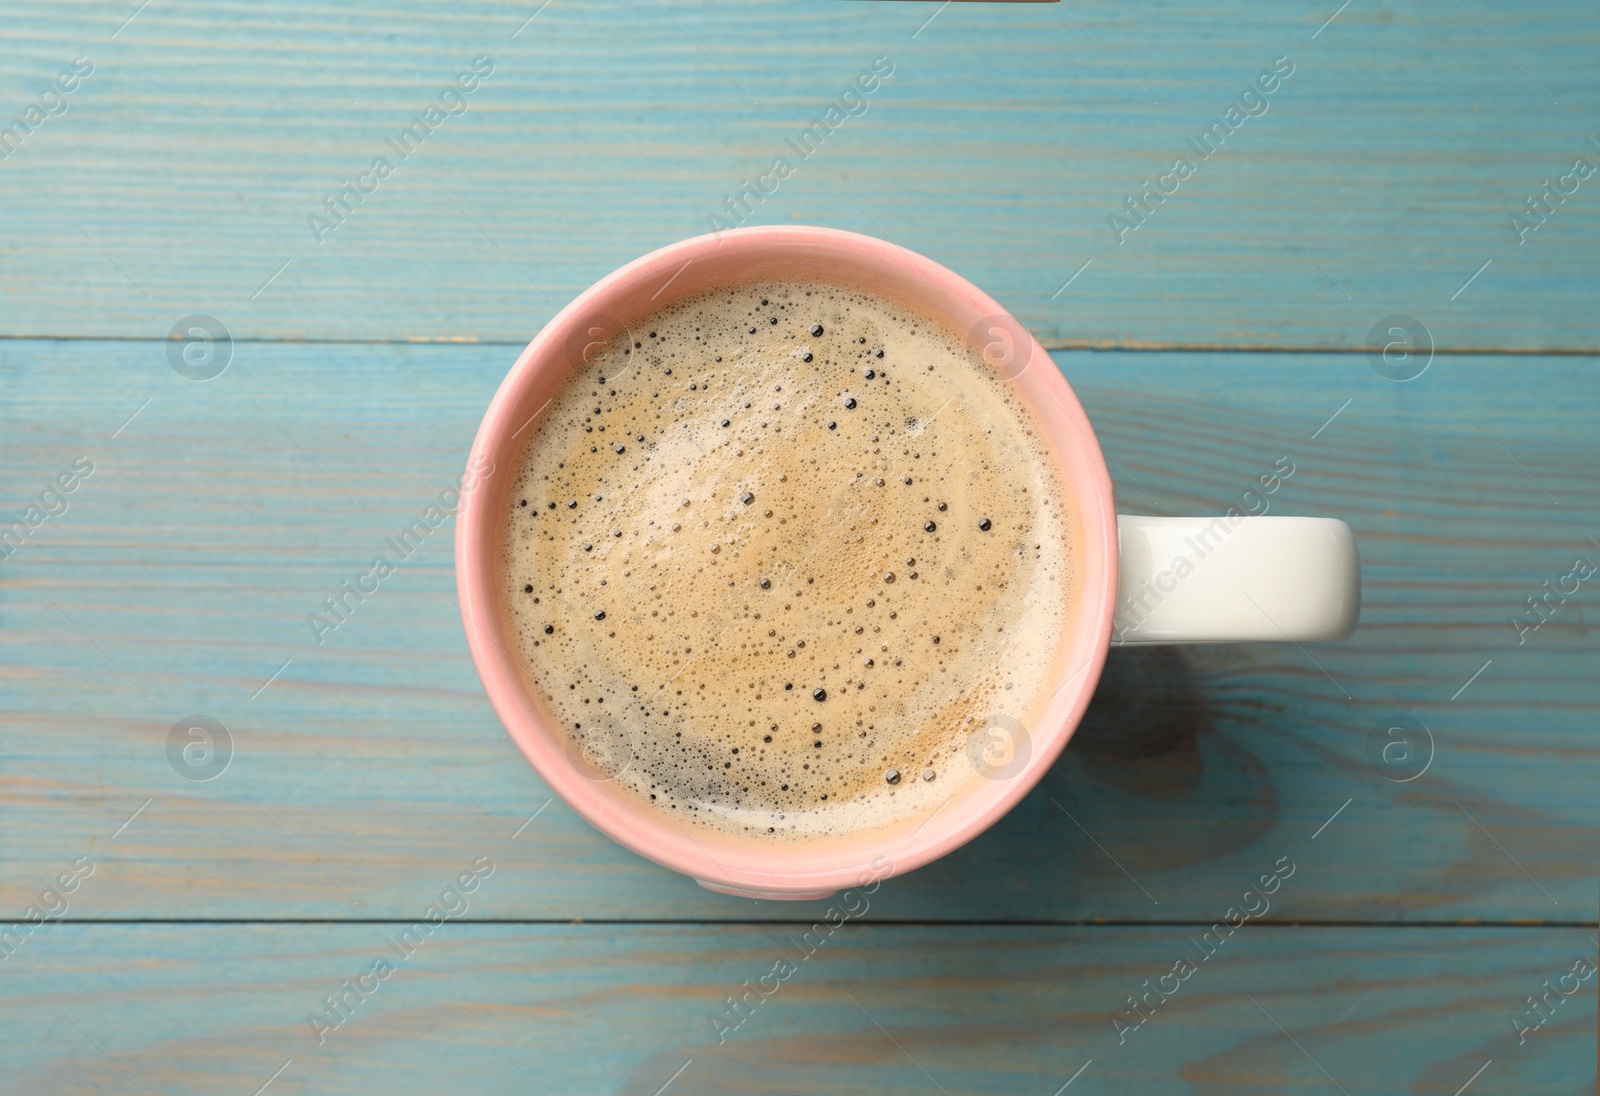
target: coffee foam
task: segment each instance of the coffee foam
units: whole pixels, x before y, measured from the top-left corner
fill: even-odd
[[[705,292],[667,305],[591,352],[536,419],[519,462],[502,535],[503,600],[527,675],[569,737],[573,762],[592,775],[613,778],[673,816],[762,841],[843,837],[932,813],[979,776],[967,745],[993,716],[1030,723],[1049,701],[1078,597],[1077,519],[1031,415],[957,335],[911,308],[863,291],[825,284],[757,283]]]

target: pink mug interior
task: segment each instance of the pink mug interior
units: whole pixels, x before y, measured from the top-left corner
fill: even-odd
[[[606,276],[563,309],[522,352],[492,400],[475,439],[457,521],[456,562],[458,589],[469,648],[488,697],[513,740],[554,791],[593,826],[640,855],[694,878],[713,890],[759,898],[807,899],[914,869],[962,845],[996,822],[1035,785],[1066,745],[1088,705],[1107,653],[1117,590],[1117,541],[1113,491],[1100,448],[1078,400],[1049,356],[1031,335],[984,292],[931,260],[879,239],[818,227],[778,226],[739,229],[679,242],[645,256]],[[573,758],[564,729],[553,721],[511,652],[516,649],[499,610],[501,583],[499,545],[513,472],[530,425],[570,369],[603,340],[625,334],[631,321],[675,298],[722,284],[762,279],[817,281],[854,285],[902,300],[968,337],[1032,409],[1051,447],[1077,518],[1082,582],[1057,691],[1014,746],[1018,762],[964,784],[939,810],[917,822],[823,843],[783,843],[765,847],[677,820],[640,802],[629,790]]]

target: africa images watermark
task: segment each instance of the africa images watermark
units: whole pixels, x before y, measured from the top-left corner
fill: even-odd
[[[1284,855],[1275,862],[1273,871],[1260,876],[1258,889],[1244,892],[1240,906],[1230,907],[1219,922],[1201,934],[1201,942],[1190,938],[1203,964],[1215,956],[1239,928],[1252,919],[1264,916],[1271,908],[1266,895],[1274,894],[1297,871],[1294,862]],[[1154,987],[1148,977],[1142,984],[1145,990],[1137,1001],[1132,994],[1127,997],[1129,1008],[1122,1015],[1112,1015],[1111,1021],[1119,1046],[1125,1044],[1127,1037],[1153,1017],[1160,1005],[1179,993],[1184,983],[1201,968],[1191,959],[1183,955],[1175,961],[1170,971],[1156,977]]]
[[[1512,1015],[1510,1021],[1514,1031],[1518,1034],[1518,1045],[1525,1045],[1528,1035],[1541,1028],[1554,1016],[1559,1006],[1578,992],[1584,982],[1596,974],[1598,966],[1587,957],[1579,957],[1573,964],[1570,970],[1558,976],[1556,986],[1552,987],[1548,978],[1543,981],[1545,992],[1537,999],[1531,995],[1527,995],[1528,1008]]]
[[[737,996],[731,994],[726,997],[727,1008],[720,1014],[710,1017],[720,1045],[754,1015],[761,1004],[777,993],[784,983],[801,969],[800,965],[818,953],[835,931],[849,920],[863,916],[871,906],[865,896],[876,892],[884,878],[893,873],[893,865],[881,856],[873,860],[870,871],[862,877],[860,886],[841,893],[837,904],[829,907],[822,919],[801,935],[802,943],[795,944],[799,957],[797,961],[784,955],[775,960],[770,970],[758,977],[754,986],[748,978],[742,983]]]
[[[0,126],[0,160],[8,160],[32,134],[43,126],[49,119],[66,113],[70,106],[69,95],[77,91],[83,83],[95,70],[94,62],[84,54],[72,59],[71,67],[58,73],[34,101],[26,106],[20,116]]]
[[[1518,646],[1525,645],[1529,634],[1535,632],[1578,592],[1583,583],[1595,575],[1597,568],[1587,557],[1578,557],[1574,561],[1570,570],[1559,578],[1553,587],[1550,579],[1544,580],[1537,599],[1532,594],[1526,598],[1527,613],[1531,620],[1522,619],[1520,615],[1513,615],[1509,622],[1518,634]]]
[[[1596,165],[1590,160],[1581,156],[1574,159],[1571,168],[1553,181],[1547,178],[1541,182],[1540,189],[1527,195],[1524,209],[1510,215],[1510,225],[1519,246],[1526,242],[1530,233],[1539,230],[1554,214],[1556,209],[1579,190],[1582,182],[1590,178],[1596,171]],[[1600,143],[1592,135],[1584,138],[1600,152]]]
[[[343,225],[354,212],[355,207],[365,203],[397,169],[397,164],[410,158],[433,133],[443,127],[448,118],[466,113],[470,107],[468,97],[494,72],[494,61],[487,56],[479,56],[472,59],[470,69],[459,74],[453,84],[446,86],[426,108],[395,136],[385,138],[385,143],[396,159],[392,162],[386,154],[375,157],[367,171],[357,175],[354,181],[344,179],[341,187],[323,197],[323,210],[307,215],[307,222],[318,244]]]
[[[33,934],[38,926],[48,921],[58,920],[68,912],[71,901],[66,897],[80,889],[83,880],[94,874],[95,864],[86,855],[74,861],[70,869],[59,874],[51,885],[40,892],[38,901],[26,909],[21,919],[0,932],[0,962],[6,962]]]
[[[486,856],[479,856],[472,863],[471,870],[463,872],[441,890],[438,901],[427,908],[421,918],[393,937],[384,938],[394,955],[394,960],[381,955],[373,959],[368,968],[354,979],[343,979],[338,987],[324,996],[322,1014],[309,1014],[307,1019],[318,1045],[324,1045],[328,1034],[339,1029],[354,1016],[361,1006],[421,948],[444,923],[465,916],[472,905],[467,895],[474,894],[495,871],[495,863]]]
[[[1163,601],[1219,547],[1248,516],[1264,516],[1272,507],[1266,496],[1274,494],[1296,471],[1296,464],[1285,455],[1275,462],[1273,471],[1258,477],[1259,490],[1251,488],[1241,493],[1242,508],[1233,505],[1220,517],[1214,519],[1196,534],[1184,538],[1184,543],[1191,552],[1183,552],[1169,561],[1167,567],[1144,581],[1138,590],[1123,596],[1114,641],[1120,644],[1126,640],[1130,631],[1136,630]]]
[[[746,178],[738,190],[724,198],[721,211],[707,215],[709,225],[714,233],[741,226],[764,200],[777,192],[782,182],[796,171],[796,160],[802,163],[817,151],[832,133],[843,126],[848,119],[865,114],[871,105],[868,99],[895,72],[895,66],[888,56],[875,59],[869,68],[862,70],[837,100],[824,110],[821,119],[802,129],[796,137],[785,137],[785,144],[797,156],[795,161],[784,155],[775,157],[766,173],[758,175],[754,183]]]
[[[352,579],[342,580],[334,592],[323,599],[322,607],[326,614],[309,613],[306,620],[316,644],[322,645],[328,636],[349,620],[366,600],[380,589],[383,582],[396,573],[400,564],[410,559],[437,529],[441,528],[457,511],[464,496],[478,487],[484,479],[493,474],[495,465],[486,456],[478,455],[456,483],[441,490],[434,505],[429,505],[420,517],[394,537],[387,537],[384,542],[395,559],[383,554],[374,558],[369,568]]]
[[[51,485],[42,490],[24,512],[19,520],[8,525],[0,525],[0,561],[9,560],[28,538],[51,518],[65,514],[71,506],[67,496],[77,490],[81,483],[93,474],[95,467],[91,459],[85,455],[76,459],[67,469],[52,480]]]
[[[1249,119],[1263,115],[1270,109],[1270,98],[1295,71],[1295,64],[1285,55],[1273,61],[1271,68],[1263,70],[1240,95],[1237,103],[1229,103],[1221,118],[1216,119],[1195,138],[1186,138],[1185,143],[1197,158],[1192,161],[1186,154],[1175,158],[1169,170],[1152,180],[1142,180],[1140,190],[1124,197],[1123,211],[1108,214],[1108,223],[1119,245],[1125,242],[1128,234],[1143,226],[1153,215],[1156,208],[1178,192],[1182,184],[1196,172],[1198,163],[1203,163],[1220,150],[1226,140],[1241,129]]]

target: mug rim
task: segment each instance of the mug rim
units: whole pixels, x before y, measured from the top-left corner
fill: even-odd
[[[1076,394],[1037,339],[986,293],[935,261],[874,237],[814,226],[759,226],[693,237],[643,255],[600,279],[557,313],[518,356],[487,408],[472,445],[456,526],[456,585],[469,649],[484,690],[510,737],[555,794],[593,826],[628,849],[720,891],[757,898],[815,898],[919,867],[970,841],[1010,811],[1048,771],[1082,720],[1108,654],[1118,586],[1116,517],[1113,490],[1101,448]],[[1009,338],[1026,345],[1028,358],[1008,383],[1040,424],[1077,524],[1081,561],[1077,607],[1063,646],[1062,677],[1033,730],[1023,729],[1030,755],[1019,771],[991,781],[968,780],[913,831],[894,824],[835,842],[803,840],[766,847],[698,826],[699,837],[664,811],[651,808],[615,781],[582,772],[568,752],[566,732],[550,717],[508,645],[497,566],[506,495],[523,443],[517,438],[548,404],[548,398],[526,419],[523,414],[577,366],[592,333],[686,295],[683,288],[660,302],[656,299],[699,260],[705,268],[749,270],[764,263],[782,270],[813,263],[848,269],[862,285],[914,304],[958,332],[969,329],[968,315],[1004,328]],[[740,280],[710,275],[709,286]],[[944,308],[923,298],[943,298]]]

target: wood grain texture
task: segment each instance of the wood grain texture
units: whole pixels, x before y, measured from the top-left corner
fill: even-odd
[[[555,801],[514,836],[550,793],[502,733],[471,669],[455,604],[448,525],[320,646],[305,620],[342,581],[357,574],[459,474],[476,422],[515,351],[493,347],[237,344],[229,371],[207,384],[177,377],[158,342],[10,341],[0,357],[0,505],[9,520],[80,455],[96,470],[0,567],[0,910],[14,917],[74,858],[90,856],[98,871],[73,902],[72,918],[407,918],[478,854],[502,865],[480,908],[484,918],[751,919],[808,915],[792,906],[717,897],[622,850]],[[1535,920],[1577,925],[1595,920],[1600,817],[1592,791],[1598,680],[1592,585],[1584,587],[1521,644],[1510,619],[1580,556],[1600,561],[1596,467],[1600,379],[1590,358],[1439,357],[1419,380],[1396,385],[1355,355],[1059,353],[1109,452],[1123,509],[1171,514],[1221,512],[1285,456],[1296,471],[1272,497],[1273,512],[1344,517],[1355,527],[1365,566],[1363,625],[1346,644],[1118,652],[1080,736],[1034,794],[970,847],[886,887],[872,918],[1024,921],[1215,920],[1281,855],[1303,865],[1269,915],[1280,920]],[[183,779],[166,754],[170,727],[196,713],[227,726],[236,752],[227,771],[207,783]],[[1407,712],[1430,729],[1436,753],[1424,777],[1399,784],[1367,755],[1373,724]]]
[[[599,2],[321,5],[310,0],[0,3],[0,532],[41,504],[58,511],[0,554],[0,1084],[4,1093],[632,1092],[1186,1094],[1350,1092],[1571,1094],[1594,1091],[1595,979],[1522,1043],[1528,999],[1597,948],[1596,590],[1587,582],[1534,631],[1526,602],[1600,550],[1596,279],[1598,176],[1529,217],[1527,199],[1582,157],[1600,166],[1600,28],[1581,0],[1518,8],[1475,0],[1097,5]],[[1274,513],[1340,516],[1355,526],[1364,562],[1363,626],[1347,644],[1114,652],[1085,726],[1034,794],[971,845],[854,903],[756,903],[711,894],[622,850],[567,811],[509,743],[484,699],[462,640],[446,524],[340,629],[317,644],[305,618],[452,484],[483,409],[516,352],[562,304],[623,261],[696,232],[781,155],[796,168],[744,223],[820,223],[893,239],[966,274],[1052,345],[1097,425],[1126,512],[1221,513],[1284,459],[1296,469],[1271,498]],[[307,220],[480,55],[493,75],[320,244]],[[1280,56],[1295,73],[1120,244],[1110,219]],[[162,342],[180,316],[215,315],[236,339],[228,372],[205,384],[179,378]],[[1408,384],[1377,375],[1360,350],[1392,313],[1416,316],[1443,354]],[[495,865],[466,912],[402,962],[387,946],[476,861]],[[169,755],[169,729],[197,714],[227,726],[233,756],[214,780],[193,781]],[[803,161],[789,146],[880,56],[895,74]],[[383,954],[401,969],[320,1045],[307,1019]],[[1200,969],[1121,1046],[1111,1020],[1182,956]],[[1211,960],[1194,943],[1286,860],[1295,872]],[[719,1045],[714,1016],[783,957],[799,970]],[[95,70],[7,156],[6,131],[79,56]],[[1402,716],[1432,735],[1428,770],[1373,748]],[[805,961],[804,935],[844,904],[847,920]],[[58,506],[40,494],[85,459],[94,469]],[[60,902],[41,893],[76,865],[86,877]],[[26,929],[29,907],[65,905],[62,922]]]
[[[1484,1095],[1578,1096],[1594,1086],[1595,977],[1591,976],[1521,1043],[1511,1021],[1583,956],[1593,961],[1592,929],[1243,929],[1207,960],[1184,928],[1020,928],[876,926],[845,922],[828,935],[802,925],[642,927],[446,925],[402,963],[386,942],[399,926],[58,926],[10,962],[0,985],[0,1017],[8,1036],[0,1056],[8,1094],[133,1093],[251,1093],[283,1067],[267,1093],[617,1093],[794,1094],[1058,1093],[1071,1078],[1070,1096],[1344,1092],[1454,1093],[1466,1083]],[[319,1042],[307,1017],[327,1014],[324,999],[388,954],[398,968]],[[1197,969],[1120,1044],[1111,1018],[1133,1015],[1127,1002],[1188,954]],[[786,957],[794,969],[719,1041],[713,1018],[729,1016],[728,996],[754,986]]]
[[[217,315],[240,338],[526,341],[561,304],[623,261],[706,228],[727,197],[772,166],[875,57],[891,58],[895,74],[754,210],[747,223],[819,223],[892,238],[970,276],[1055,346],[1361,348],[1379,317],[1402,312],[1422,319],[1441,348],[1600,350],[1592,258],[1600,244],[1600,177],[1583,183],[1519,243],[1510,218],[1580,156],[1599,165],[1600,30],[1583,0],[1518,7],[1436,0],[1406,6],[1332,4],[953,5],[935,17],[926,5],[831,3],[354,5],[336,9],[297,0],[149,6],[119,29],[134,7],[81,2],[0,5],[0,120],[22,114],[47,82],[79,55],[96,64],[64,115],[46,120],[0,167],[0,334],[162,338],[184,314]],[[357,176],[474,56],[493,57],[494,76],[320,244],[308,222],[328,193]],[[1280,56],[1296,65],[1291,78],[1122,243],[1109,219],[1146,180],[1154,180]]]

